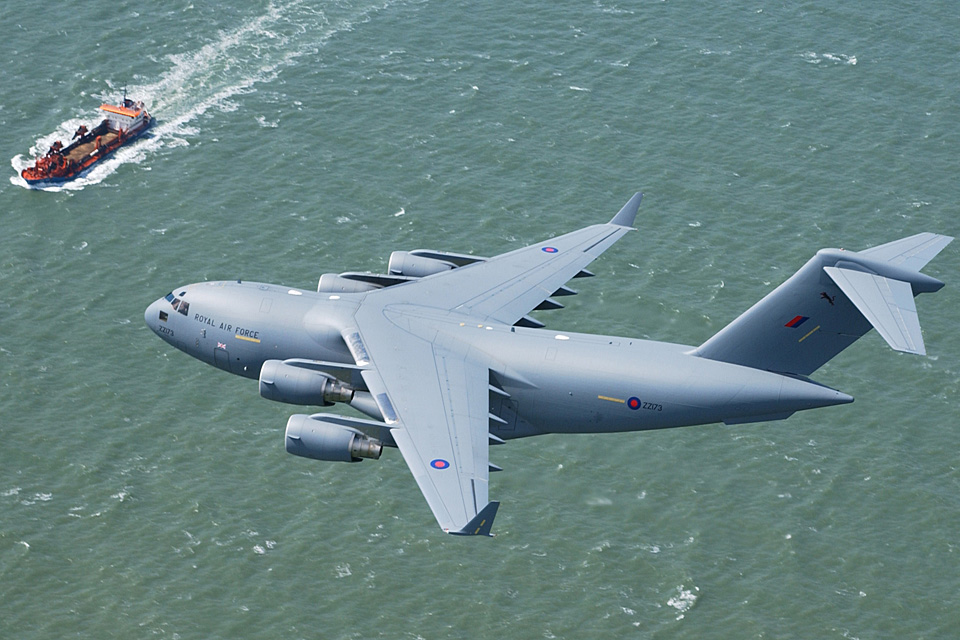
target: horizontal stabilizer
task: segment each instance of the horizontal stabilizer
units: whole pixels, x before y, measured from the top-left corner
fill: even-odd
[[[910,283],[860,271],[836,267],[824,267],[824,270],[843,292],[893,349],[914,354],[926,355],[912,289]]]
[[[914,271],[919,271],[954,239],[949,236],[926,232],[860,251],[859,253],[870,258]]]
[[[496,501],[488,503],[464,528],[459,531],[454,531],[448,532],[454,535],[474,535],[491,536],[491,528],[500,503]]]

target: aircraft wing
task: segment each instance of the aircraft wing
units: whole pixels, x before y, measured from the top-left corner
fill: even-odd
[[[489,366],[486,357],[444,327],[461,325],[462,321],[515,323],[631,229],[641,199],[638,192],[608,224],[595,225],[474,264],[367,294],[355,315],[356,328],[344,332],[345,339],[382,414],[395,441],[442,529],[452,534],[488,535],[499,503],[489,501]]]
[[[395,300],[459,313],[480,321],[513,324],[555,292],[632,228],[642,197],[642,193],[636,193],[609,223],[591,226],[476,263],[368,294],[368,299]]]
[[[442,529],[449,533],[471,535],[488,535],[498,503],[488,501],[489,381],[488,368],[480,357],[472,357],[470,349],[437,333],[430,323],[403,309],[360,309],[356,317],[362,346],[374,367],[363,370],[363,377],[391,430],[391,434]]]

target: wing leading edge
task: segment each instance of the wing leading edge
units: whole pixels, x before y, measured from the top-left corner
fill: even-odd
[[[609,223],[590,227],[450,271],[367,294],[355,315],[356,331],[346,331],[357,364],[364,364],[363,378],[391,428],[391,434],[442,530],[460,535],[489,535],[500,502],[489,502],[489,365],[484,355],[448,327],[463,326],[451,319],[512,324],[539,304],[632,228],[642,196],[638,192]]]

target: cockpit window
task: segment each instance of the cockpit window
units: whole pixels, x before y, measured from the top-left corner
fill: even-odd
[[[171,303],[172,308],[181,314],[187,316],[189,312],[189,303],[178,298],[177,299],[172,292],[164,298]]]

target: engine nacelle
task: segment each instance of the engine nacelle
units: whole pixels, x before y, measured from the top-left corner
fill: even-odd
[[[382,451],[381,443],[354,429],[327,421],[321,416],[312,416],[297,414],[291,416],[288,420],[285,432],[285,447],[287,452],[298,456],[327,461],[360,462],[364,458],[379,459]]]
[[[280,360],[266,360],[262,366],[259,379],[259,394],[266,399],[299,405],[331,406],[337,402],[349,402],[353,399],[354,390],[328,374],[297,366],[289,365]]]
[[[457,265],[448,261],[421,256],[405,251],[393,251],[390,256],[388,264],[388,270],[391,274],[415,277],[422,277],[454,269]]]
[[[344,277],[340,275],[331,273],[326,273],[319,278],[317,292],[338,293],[359,293],[371,291],[382,287],[375,284],[354,279]]]

